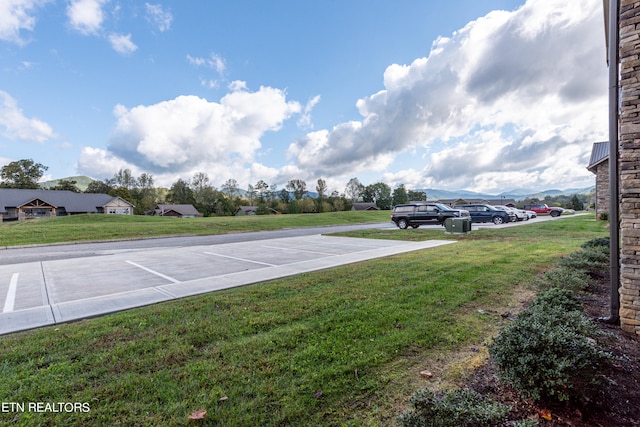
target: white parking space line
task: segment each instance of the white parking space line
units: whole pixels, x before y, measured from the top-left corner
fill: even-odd
[[[3,314],[4,313],[12,312],[14,308],[19,273],[14,273],[11,278],[8,291],[3,310]]]
[[[295,248],[289,248],[274,246],[261,245],[260,247],[270,249],[274,249],[286,251],[303,252],[317,254],[331,256],[337,255],[334,253],[317,251],[307,250]]]
[[[277,267],[277,265],[253,260],[236,257],[209,252],[203,252],[206,254],[221,257],[232,259],[234,260],[246,262],[258,264],[273,267]]]
[[[141,265],[128,260],[124,261],[129,264],[134,266],[151,273],[155,275],[163,278],[173,283],[180,283],[180,281],[151,269],[148,268]]]

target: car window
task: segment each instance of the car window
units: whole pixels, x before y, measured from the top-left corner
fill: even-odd
[[[418,206],[417,211],[420,212],[427,212],[427,206],[421,205],[422,206]]]
[[[412,206],[399,206],[394,209],[394,212],[399,213],[404,213],[413,212],[414,207]]]

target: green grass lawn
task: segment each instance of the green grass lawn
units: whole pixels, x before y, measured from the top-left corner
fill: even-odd
[[[13,222],[0,223],[0,246],[57,243],[62,242],[138,238],[179,235],[208,235],[254,231],[274,230],[283,228],[334,225],[390,221],[390,211],[348,211],[318,214],[298,214],[230,217],[178,218],[147,216],[109,215],[79,215]]]
[[[78,402],[90,405],[89,413],[0,412],[0,424],[30,426],[34,425],[167,426],[194,425],[221,426],[368,426],[391,425],[412,394],[428,382],[419,376],[419,370],[432,368],[459,350],[484,343],[504,322],[499,311],[517,304],[535,275],[552,265],[562,255],[577,250],[582,242],[609,233],[591,214],[500,230],[480,230],[464,236],[445,235],[442,230],[373,230],[351,233],[363,237],[417,240],[449,238],[459,241],[453,244],[151,306],[89,320],[0,337],[0,402]],[[203,420],[189,422],[188,415],[203,408],[208,412]]]

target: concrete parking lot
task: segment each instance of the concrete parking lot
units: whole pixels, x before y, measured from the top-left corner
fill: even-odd
[[[314,235],[221,244],[171,248],[167,247],[151,249],[121,249],[86,257],[0,265],[0,334],[7,333],[82,319],[179,298],[347,264],[355,262],[454,243],[450,241],[409,242],[324,236]]]

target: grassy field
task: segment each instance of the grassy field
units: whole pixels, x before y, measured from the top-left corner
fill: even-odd
[[[62,242],[138,238],[179,235],[206,235],[271,230],[296,227],[335,225],[390,221],[390,211],[348,211],[318,214],[300,214],[228,217],[186,218],[177,218],[146,216],[104,215],[80,215],[0,223],[0,246],[57,243]]]
[[[30,403],[83,402],[90,411],[66,413],[0,412],[0,424],[31,426],[42,425],[178,426],[183,425],[232,426],[369,426],[392,425],[414,391],[430,383],[454,383],[467,368],[482,359],[484,342],[505,322],[499,314],[514,309],[530,294],[533,277],[587,240],[608,235],[603,223],[588,215],[499,230],[480,230],[464,236],[445,236],[459,241],[454,244],[166,303],[84,321],[0,337],[0,402]],[[421,240],[445,238],[441,230],[371,230],[348,234],[363,237]],[[189,421],[188,415],[204,408],[207,412],[203,420]],[[425,380],[418,373],[425,368],[436,374],[432,380]]]

